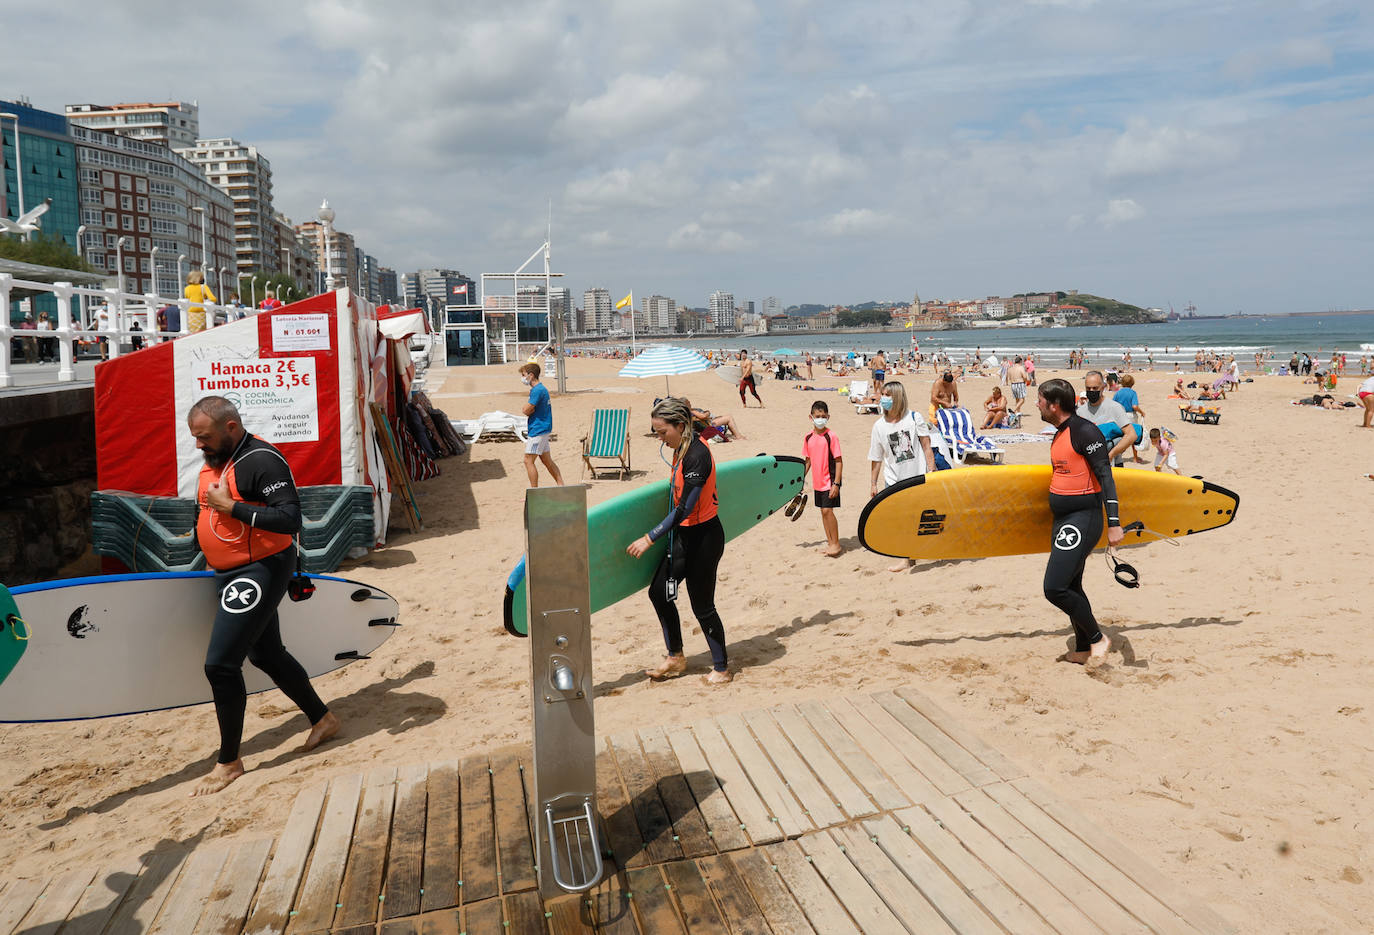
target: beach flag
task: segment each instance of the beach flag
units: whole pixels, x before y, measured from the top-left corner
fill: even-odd
[[[452,293],[456,295],[466,295],[468,290],[467,284],[463,284],[452,287]]]
[[[631,305],[633,293],[631,293],[615,304],[615,309],[621,309]]]
[[[909,320],[904,324],[904,328],[908,329],[912,328],[914,324],[914,320]]]

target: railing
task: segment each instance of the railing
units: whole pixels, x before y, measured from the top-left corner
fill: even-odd
[[[152,293],[144,294],[122,293],[115,289],[99,289],[75,286],[68,282],[44,283],[19,279],[8,273],[0,273],[0,308],[5,309],[0,325],[0,339],[3,343],[3,352],[0,356],[0,387],[14,386],[14,375],[11,368],[11,339],[16,337],[38,341],[57,341],[59,352],[57,378],[59,382],[75,381],[73,342],[105,339],[110,359],[120,357],[125,339],[141,338],[146,346],[190,333],[188,312],[191,306],[204,307],[208,327],[217,312],[227,312],[231,307],[210,302],[160,297]],[[10,321],[10,295],[17,288],[48,293],[56,297],[58,312],[52,330],[33,330],[14,328]],[[72,300],[75,295],[103,301],[110,310],[103,327],[83,327],[72,315]],[[157,310],[175,304],[180,310],[180,329],[174,332],[157,330]],[[127,327],[135,321],[141,322],[141,331]]]

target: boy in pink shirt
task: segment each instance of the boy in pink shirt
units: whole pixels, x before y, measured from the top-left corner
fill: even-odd
[[[843,551],[839,540],[838,523],[833,511],[840,506],[840,488],[843,469],[840,445],[837,435],[828,429],[828,405],[818,400],[812,404],[810,411],[813,428],[803,439],[805,467],[811,474],[815,505],[821,512],[827,545],[821,552],[830,557],[838,557]]]

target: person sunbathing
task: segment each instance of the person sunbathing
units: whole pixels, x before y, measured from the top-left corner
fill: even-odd
[[[707,441],[718,437],[725,441],[729,440],[727,434],[735,439],[741,440],[745,438],[739,431],[733,417],[727,414],[713,416],[711,411],[693,408],[691,410],[694,424],[702,438]]]
[[[1184,388],[1182,378],[1178,378],[1173,392],[1169,398],[1185,399],[1185,400],[1193,398]]]
[[[993,387],[991,396],[985,401],[984,406],[987,415],[980,429],[1000,428],[1007,415],[1007,405],[1006,400],[1003,396],[999,387]]]

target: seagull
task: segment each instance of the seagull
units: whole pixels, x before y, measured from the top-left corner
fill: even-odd
[[[52,198],[46,198],[43,202],[20,216],[15,221],[0,217],[0,230],[8,234],[26,234],[37,230],[41,227],[38,218],[49,210],[52,202]]]

